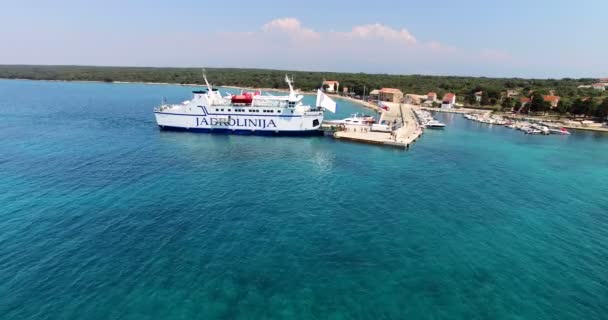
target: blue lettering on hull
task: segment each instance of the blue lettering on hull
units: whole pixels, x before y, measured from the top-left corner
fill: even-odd
[[[238,118],[220,119],[212,117],[196,117],[196,127],[209,126],[241,127],[252,127],[262,129],[272,128],[276,128],[277,126],[273,119],[268,120],[266,119],[242,119]]]
[[[242,129],[216,128],[189,128],[166,126],[159,126],[162,130],[173,131],[183,131],[199,133],[226,134],[251,135],[279,136],[319,136],[323,135],[323,131],[314,129],[315,130],[291,131],[260,130]]]

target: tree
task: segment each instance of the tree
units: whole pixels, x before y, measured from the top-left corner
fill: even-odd
[[[467,94],[465,98],[465,100],[468,104],[472,105],[476,105],[477,103],[476,97],[474,93],[470,92],[472,93]]]
[[[578,98],[574,100],[574,102],[570,105],[569,112],[573,115],[580,115],[584,114],[585,110],[585,108],[583,100],[580,98]]]
[[[592,116],[595,112],[595,110],[597,106],[593,99],[589,98],[584,101],[583,102],[583,113],[585,117],[590,116]]]
[[[487,91],[483,91],[482,93],[481,100],[481,105],[490,105],[491,103],[489,97],[489,95]]]
[[[562,99],[558,102],[557,108],[557,112],[561,114],[566,114],[569,110],[571,108],[571,104],[568,100]]]
[[[508,97],[504,99],[501,104],[502,110],[503,112],[512,111],[515,105],[515,100],[512,98]]]
[[[544,112],[550,108],[550,106],[548,102],[546,102],[541,94],[537,92],[536,91],[532,97],[532,100],[529,107],[530,111],[537,112]]]
[[[608,116],[608,98],[605,98],[601,104],[597,106],[596,110],[595,111],[595,116],[601,119],[602,120],[607,120]]]

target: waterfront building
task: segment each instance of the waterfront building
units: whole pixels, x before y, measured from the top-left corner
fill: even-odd
[[[483,91],[479,91],[474,93],[476,102],[479,103],[481,102],[483,94]]]
[[[382,88],[379,92],[379,100],[381,101],[397,103],[401,103],[403,100],[404,95],[402,91],[398,89],[392,88]]]
[[[371,100],[379,100],[380,92],[380,90],[376,89],[374,90],[372,90],[369,94],[370,101]]]
[[[450,109],[454,108],[456,101],[456,95],[453,93],[448,93],[446,94],[445,94],[442,100],[442,103],[441,108],[444,109]]]
[[[335,93],[339,92],[339,82],[334,80],[324,80],[322,86],[323,87],[325,92],[330,93]]]
[[[553,95],[544,95],[543,97],[544,101],[549,103],[551,107],[552,108],[558,107],[557,106],[558,104],[561,98],[561,97]]]
[[[429,92],[427,95],[427,101],[433,103],[431,102],[436,102],[437,98],[437,93],[433,92]]]

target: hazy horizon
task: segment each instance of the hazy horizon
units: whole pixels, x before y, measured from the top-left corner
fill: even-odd
[[[458,2],[440,1],[432,4],[409,1],[396,2],[380,0],[365,6],[348,2],[324,2],[315,0],[304,3],[278,3],[262,0],[252,5],[243,0],[228,0],[220,4],[190,0],[179,0],[168,3],[159,0],[122,2],[115,0],[81,3],[75,0],[61,0],[50,3],[40,0],[26,0],[7,4],[0,14],[0,40],[8,45],[0,53],[0,64],[150,67],[194,67],[271,69],[300,71],[483,77],[506,78],[608,78],[608,43],[603,41],[605,30],[597,27],[608,9],[608,2],[593,0],[582,3],[540,0],[533,3],[519,0],[487,6],[486,1],[466,0]]]
[[[0,66],[14,66],[37,67],[80,67],[84,68],[88,67],[95,68],[142,68],[165,69],[225,69],[248,70],[265,70],[274,71],[297,72],[331,73],[342,74],[358,74],[379,75],[402,76],[418,76],[441,77],[461,77],[466,78],[511,79],[539,80],[586,79],[599,79],[605,77],[572,77],[546,78],[534,77],[502,76],[482,76],[459,74],[428,74],[412,73],[408,74],[404,73],[392,73],[370,72],[348,71],[316,70],[281,69],[279,68],[263,68],[240,66],[232,67],[234,66],[185,66],[181,67],[167,66],[138,66],[126,65],[122,66],[118,65],[86,65],[64,64],[0,64]]]

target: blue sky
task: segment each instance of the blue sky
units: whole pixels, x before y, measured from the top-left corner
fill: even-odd
[[[539,77],[608,77],[608,43],[604,17],[608,9],[608,0],[573,1],[517,0],[496,2],[473,0],[451,1],[367,1],[363,4],[355,1],[323,1],[311,0],[296,2],[227,0],[213,1],[176,0],[172,1],[136,0],[77,1],[73,0],[3,0],[0,16],[0,64],[53,64],[222,67],[245,67],[408,74]]]

